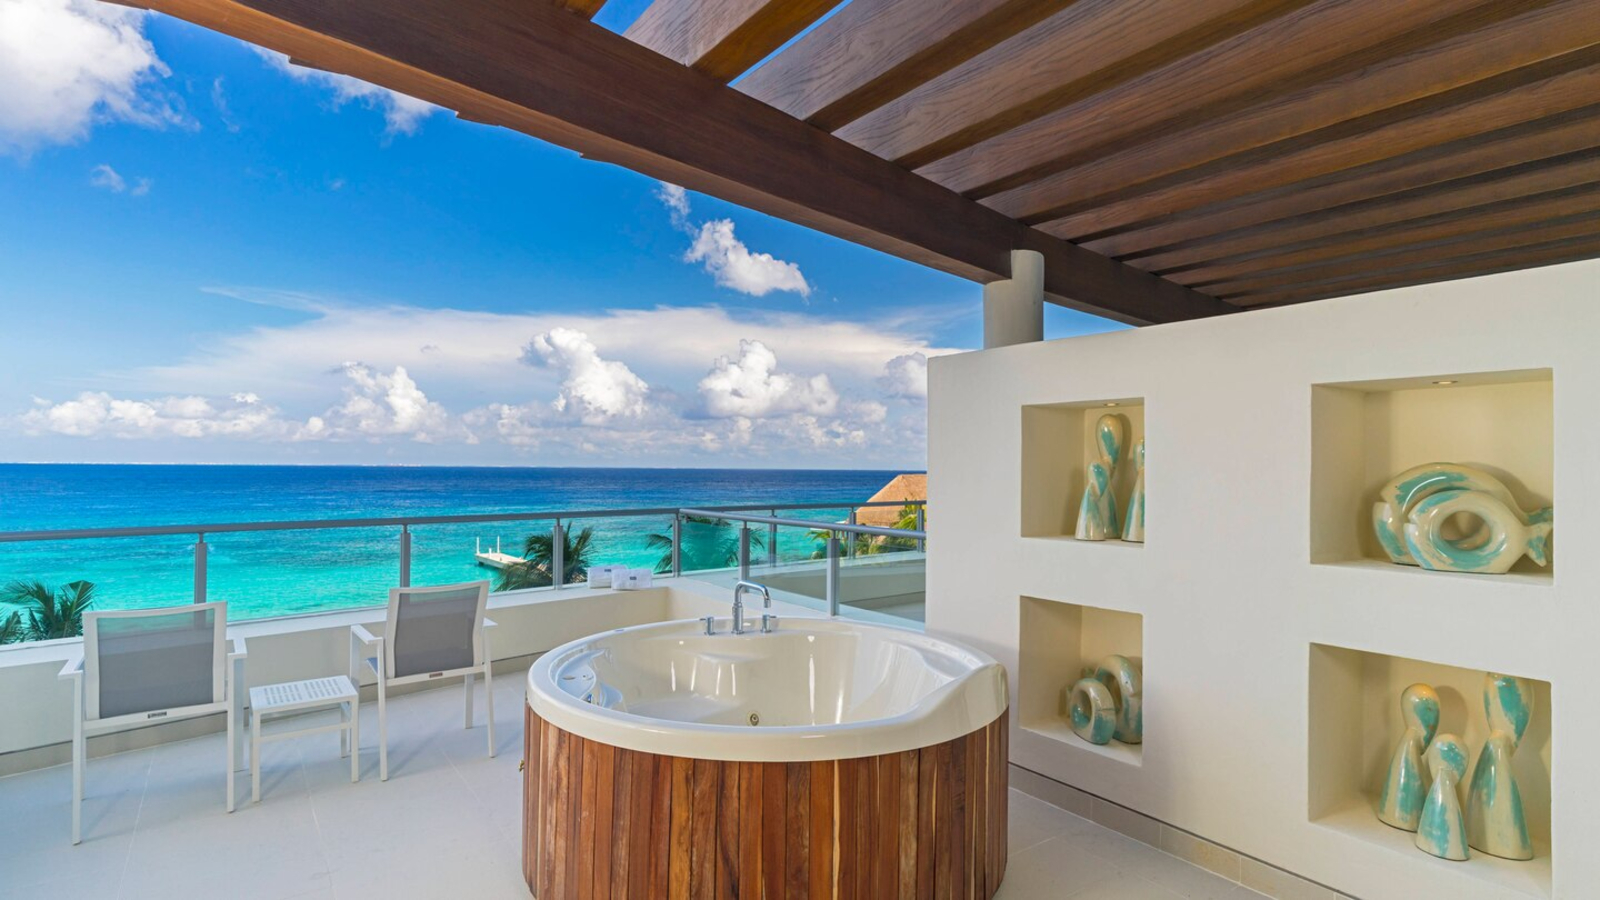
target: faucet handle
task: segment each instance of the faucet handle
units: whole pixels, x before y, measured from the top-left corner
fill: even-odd
[[[702,619],[705,625],[705,629],[704,634],[708,636],[712,636],[716,634],[714,627],[715,620],[715,616],[708,615]]]
[[[771,634],[777,623],[779,618],[776,614],[763,613],[761,620],[761,633],[766,634]]]

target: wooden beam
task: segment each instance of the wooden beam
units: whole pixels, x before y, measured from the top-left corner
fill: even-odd
[[[1385,227],[1345,229],[1318,239],[1297,241],[1261,252],[1201,264],[1163,276],[1209,293],[1208,286],[1242,277],[1292,270],[1331,260],[1514,227],[1535,227],[1544,222],[1580,213],[1600,211],[1600,167],[1590,162],[1589,182],[1568,189],[1457,209],[1420,218],[1397,221]],[[1339,225],[1346,224],[1337,217],[1326,224]]]
[[[1407,270],[1403,273],[1381,272],[1363,278],[1326,286],[1315,286],[1252,296],[1240,304],[1251,309],[1353,295],[1416,285],[1462,279],[1600,257],[1600,236],[1556,242],[1536,247],[1516,248],[1443,261],[1431,266]]]
[[[576,150],[582,153],[964,277],[985,282],[1008,277],[1011,250],[1034,249],[1045,255],[1046,291],[1056,302],[1132,322],[1170,321],[1230,312],[1228,304],[1040,233],[550,4],[492,0],[152,0],[151,8],[214,30]]]
[[[561,6],[569,11],[577,13],[586,19],[592,19],[604,6],[607,0],[558,0]]]
[[[1589,211],[1575,215],[1542,221],[1532,225],[1503,228],[1446,239],[1384,248],[1380,250],[1357,253],[1318,264],[1279,272],[1267,272],[1221,282],[1207,290],[1224,299],[1237,299],[1290,288],[1328,286],[1381,273],[1400,273],[1411,269],[1436,266],[1442,261],[1581,238],[1600,237],[1600,215],[1593,210],[1591,202]]]
[[[1157,140],[1200,121],[1212,119],[1379,61],[1396,52],[1396,41],[1433,42],[1458,30],[1455,20],[1484,10],[1483,0],[1437,0],[1427,3],[1395,3],[1390,0],[1321,0],[1169,64],[1149,75],[1089,97],[919,168],[918,173],[974,198],[996,194],[1147,140]]]
[[[1097,206],[1106,199],[1124,196],[1132,189],[1218,161],[1266,148],[1279,154],[1344,136],[1331,128],[1348,122],[1351,129],[1370,130],[1387,120],[1412,121],[1435,107],[1458,107],[1496,89],[1498,76],[1600,44],[1600,15],[1579,15],[1583,7],[1592,7],[1595,0],[1565,0],[1366,68],[1228,115],[1206,119],[1187,128],[1175,128],[1160,137],[1089,161],[987,199],[988,205],[1019,219],[1038,221]],[[1256,157],[1247,155],[1238,164],[1248,167]]]
[[[837,5],[841,0],[655,0],[625,32],[629,39],[724,83],[738,77]]]
[[[1183,3],[1082,0],[838,130],[836,134],[876,154],[912,169],[1016,126],[1049,111],[1148,72],[1255,25],[1308,0],[1187,0]]]
[[[1299,225],[1318,213],[1359,204],[1376,204],[1433,186],[1450,191],[1476,181],[1490,181],[1577,153],[1600,147],[1600,108],[1599,104],[1569,114],[1516,126],[1458,142],[1416,152],[1351,171],[1340,172],[1217,204],[1086,243],[1090,250],[1121,258],[1140,268],[1158,271],[1217,256],[1208,247],[1214,242],[1241,239]]]
[[[975,0],[931,4],[924,0],[855,0],[778,55],[750,73],[736,85],[741,91],[830,132],[1044,19],[1077,0]]]
[[[1600,94],[1600,51],[1585,50],[1494,79],[1494,93],[1484,96],[1477,88],[1466,93],[1454,104],[1425,114],[1389,121],[1381,126],[1322,141],[1314,141],[1295,152],[1257,156],[1208,169],[1199,178],[1189,174],[1095,203],[1092,207],[1052,219],[1041,226],[1044,231],[1066,239],[1093,238],[1187,210],[1340,171],[1578,109],[1593,103]]]

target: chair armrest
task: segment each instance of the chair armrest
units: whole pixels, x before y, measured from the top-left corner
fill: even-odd
[[[58,679],[67,680],[81,677],[83,673],[84,657],[82,651],[76,651],[65,662],[58,675]]]
[[[383,639],[382,637],[374,636],[364,625],[358,624],[351,625],[351,636],[353,645],[357,642],[363,645],[367,646],[380,645]]]
[[[228,655],[230,661],[246,659],[248,655],[246,640],[241,637],[231,638],[232,648]]]
[[[490,628],[497,627],[497,623],[493,620],[485,617],[483,621],[485,627]]]
[[[361,680],[362,664],[368,653],[375,653],[381,661],[383,654],[383,638],[375,636],[362,624],[353,624],[350,629],[350,646],[348,675],[352,682],[359,687]],[[382,681],[382,663],[380,662],[376,674]]]

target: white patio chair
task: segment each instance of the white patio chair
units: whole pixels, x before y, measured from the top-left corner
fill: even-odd
[[[115,732],[165,721],[223,712],[227,715],[227,812],[235,811],[236,730],[240,705],[236,690],[242,683],[237,668],[247,655],[243,639],[233,639],[231,653],[225,640],[226,602],[215,602],[151,609],[89,612],[83,616],[83,646],[63,667],[58,677],[71,681],[74,700],[72,843],[81,842],[81,810],[88,735]]]
[[[464,676],[465,729],[473,726],[473,687],[476,674],[482,674],[484,680],[489,756],[496,756],[494,725],[490,640],[487,630],[496,624],[485,617],[489,581],[438,586],[391,589],[384,636],[378,637],[359,624],[351,627],[350,678],[359,686],[362,669],[371,672],[377,683],[380,780],[387,780],[386,696],[388,688],[458,675]]]

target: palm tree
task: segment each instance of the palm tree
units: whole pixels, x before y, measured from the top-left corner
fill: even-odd
[[[685,514],[682,518],[683,524],[705,526],[692,531],[685,529],[680,551],[680,566],[684,572],[737,566],[739,562],[739,545],[738,530],[726,536],[722,530],[733,525],[727,519]],[[646,547],[662,550],[662,554],[655,567],[655,573],[663,574],[672,572],[672,535],[668,532],[647,535]],[[765,549],[765,538],[760,532],[752,531],[750,542],[752,550]]]
[[[20,581],[13,582],[4,589],[3,597],[7,602],[28,607],[24,631],[26,640],[49,640],[82,635],[82,615],[92,605],[95,586],[92,582],[79,580],[67,583],[54,590],[40,580]],[[8,619],[1,631],[11,627]]]
[[[526,538],[524,548],[524,561],[501,570],[495,590],[502,591],[551,586],[553,582],[551,573],[554,541],[551,532],[531,534]],[[593,526],[584,528],[579,532],[563,531],[563,585],[584,580],[584,571],[592,564],[593,546]]]
[[[20,612],[12,611],[9,615],[0,620],[0,644],[14,643],[23,641],[26,637],[26,630],[23,625]]]

